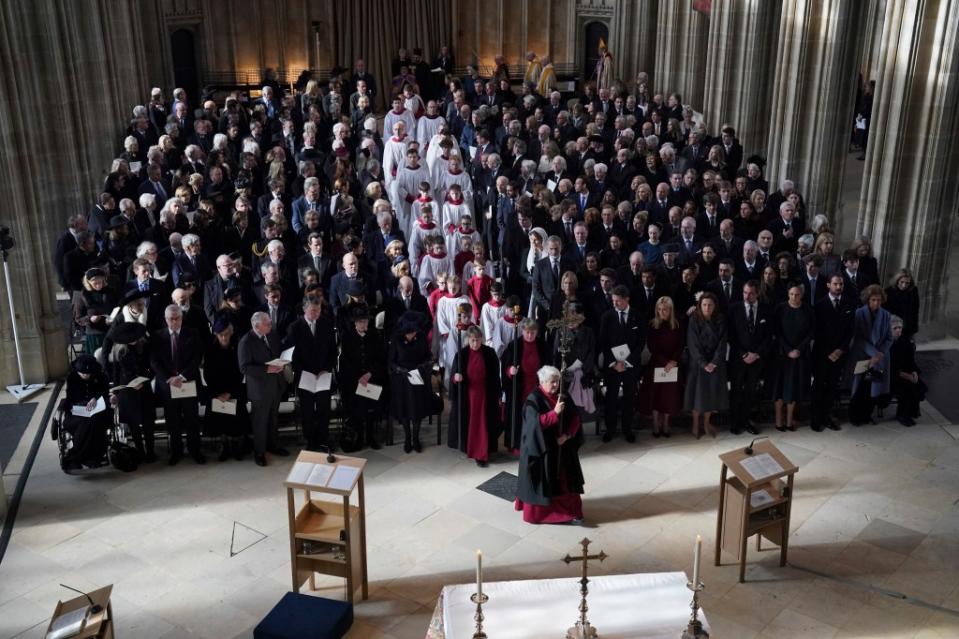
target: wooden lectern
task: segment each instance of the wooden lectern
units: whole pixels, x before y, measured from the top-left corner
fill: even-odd
[[[740,565],[739,582],[744,582],[747,539],[758,533],[757,550],[761,549],[760,544],[763,537],[780,547],[780,567],[786,564],[794,474],[799,470],[768,440],[761,440],[751,448],[738,448],[718,456],[722,462],[715,553],[715,566],[721,565],[721,551],[726,550],[738,560]]]
[[[335,463],[327,463],[327,454],[304,451],[299,454],[285,483],[287,491],[293,591],[298,593],[301,586],[308,581],[311,590],[315,590],[315,572],[345,578],[347,600],[352,603],[358,587],[362,592],[362,599],[368,599],[365,517],[365,501],[363,471],[367,461],[361,458],[337,455]],[[296,491],[303,491],[303,503],[297,506]],[[357,504],[350,504],[354,489],[357,494]],[[317,492],[329,497],[323,499],[313,498]]]
[[[54,611],[45,636],[50,634],[57,619],[70,612],[87,608],[91,601],[102,608],[98,613],[88,615],[80,633],[72,636],[71,639],[114,639],[114,618],[110,600],[112,592],[112,584],[88,593],[89,598],[82,595],[67,601],[59,601]]]

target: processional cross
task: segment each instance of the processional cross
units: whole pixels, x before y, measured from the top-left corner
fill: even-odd
[[[579,607],[580,617],[575,626],[569,629],[566,635],[567,639],[589,639],[597,637],[597,632],[587,619],[587,613],[588,609],[587,602],[588,586],[589,580],[587,576],[588,572],[588,561],[595,560],[604,561],[608,556],[602,551],[594,555],[589,555],[588,550],[591,540],[584,538],[580,543],[582,547],[582,556],[574,557],[567,554],[562,560],[567,564],[577,561],[582,561],[582,575],[580,581],[581,587],[580,591],[582,598]]]
[[[562,362],[561,373],[565,373],[567,365],[566,358],[571,349],[574,338],[573,329],[579,326],[585,319],[584,315],[572,311],[568,301],[563,303],[563,312],[558,318],[548,321],[546,325],[548,329],[554,329],[559,331],[559,344],[557,350],[562,355]]]

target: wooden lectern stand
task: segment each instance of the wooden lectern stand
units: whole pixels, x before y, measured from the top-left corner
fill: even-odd
[[[368,599],[368,581],[366,552],[365,503],[363,470],[367,462],[361,458],[337,455],[335,463],[327,463],[327,454],[304,451],[299,454],[286,481],[289,522],[293,591],[298,593],[301,586],[308,581],[311,590],[315,590],[315,572],[345,578],[347,599],[352,603],[357,589],[361,587],[362,599]],[[303,503],[297,507],[296,492],[303,490]],[[355,488],[357,493],[357,505],[351,504],[351,498]],[[331,496],[325,499],[314,499],[316,492]]]
[[[720,566],[721,551],[726,550],[738,560],[740,565],[739,582],[744,582],[747,539],[757,533],[757,551],[763,537],[780,547],[780,567],[786,564],[794,474],[799,470],[768,439],[755,443],[750,454],[742,447],[718,456],[722,462],[715,553],[715,565]],[[728,477],[729,470],[733,477]]]
[[[65,601],[59,601],[47,629],[47,634],[49,634],[56,620],[63,615],[72,611],[87,608],[90,604],[90,600],[103,609],[98,612],[88,616],[81,632],[71,637],[71,639],[114,639],[114,618],[110,600],[112,592],[112,584],[88,593],[89,599],[85,596],[81,596]]]

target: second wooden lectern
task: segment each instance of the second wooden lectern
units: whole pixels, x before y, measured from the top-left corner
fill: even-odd
[[[780,567],[786,564],[794,475],[798,470],[770,440],[762,440],[749,447],[732,450],[719,456],[722,462],[715,553],[715,566],[721,565],[721,551],[726,550],[740,562],[739,582],[744,582],[747,539],[756,534],[758,551],[763,537],[780,547]]]
[[[315,590],[315,572],[345,578],[347,600],[352,603],[357,590],[361,590],[362,599],[368,599],[368,586],[365,520],[365,501],[363,471],[367,462],[361,458],[337,455],[334,463],[327,462],[327,454],[303,451],[298,456],[285,482],[287,492],[293,591],[298,593],[301,586],[308,581],[311,589]],[[296,496],[297,490],[302,490],[304,497],[302,505],[298,506]],[[357,501],[355,505],[350,502],[355,489],[357,494]],[[314,493],[319,493],[328,499],[314,499]]]

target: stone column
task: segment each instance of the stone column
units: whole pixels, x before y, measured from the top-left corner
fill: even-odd
[[[656,92],[667,94],[673,92],[681,93],[683,104],[688,104],[698,111],[702,110],[706,60],[706,51],[710,17],[692,9],[692,0],[660,0],[657,19],[657,47],[654,72],[652,82]]]
[[[945,315],[948,261],[955,249],[952,235],[959,198],[959,152],[954,137],[959,124],[959,23],[955,18],[959,8],[959,0],[912,0],[887,3],[878,62],[877,88],[874,99],[856,232],[872,239],[883,277],[905,266],[912,270],[920,289],[922,320],[936,319]]]
[[[65,229],[67,216],[90,208],[122,140],[122,133],[136,103],[144,103],[148,85],[142,74],[142,40],[139,29],[139,7],[137,2],[113,2],[108,10],[90,10],[86,4],[46,0],[25,3],[0,3],[0,67],[9,70],[0,76],[0,185],[0,200],[5,203],[0,223],[10,226],[17,242],[10,261],[12,285],[17,307],[16,321],[21,341],[26,380],[30,384],[63,375],[67,369],[66,336],[55,306],[57,287],[52,255],[56,236]],[[18,382],[5,286],[0,278],[0,297],[4,311],[0,315],[0,386]]]
[[[659,0],[619,0],[613,20],[610,47],[616,63],[616,76],[624,81],[628,90],[632,91],[637,73],[644,71],[652,75],[656,56],[656,39],[650,35],[657,31],[657,16]]]
[[[710,17],[704,100],[702,109],[709,131],[718,135],[720,126],[725,123],[733,124],[747,157],[756,152],[765,152],[769,124],[768,117],[772,95],[769,88],[773,83],[781,3],[762,0],[714,0]]]
[[[851,129],[862,34],[860,20],[864,4],[839,0],[783,0],[769,129],[766,178],[774,192],[783,178],[794,180],[807,205],[807,220],[819,213],[835,215],[843,173],[842,169]]]

